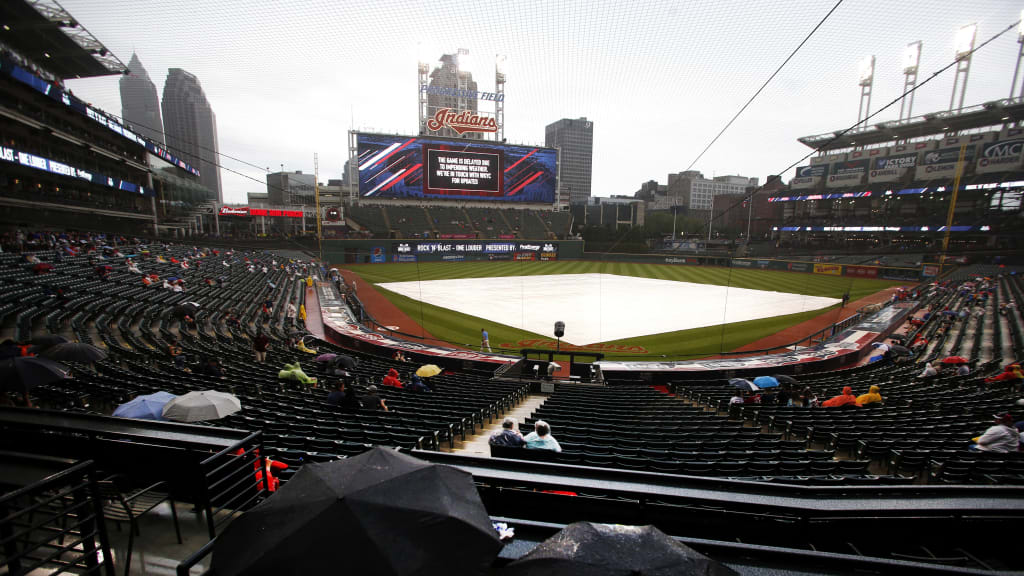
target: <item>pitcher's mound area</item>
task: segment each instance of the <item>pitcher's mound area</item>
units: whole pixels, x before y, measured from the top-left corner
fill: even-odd
[[[606,274],[570,274],[456,279],[384,283],[377,286],[418,301],[542,335],[552,336],[554,321],[566,322],[565,341],[580,346],[590,344],[736,322],[740,322],[821,309],[839,303],[838,299],[770,291]]]

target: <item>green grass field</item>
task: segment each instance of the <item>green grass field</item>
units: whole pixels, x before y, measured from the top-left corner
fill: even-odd
[[[428,263],[399,263],[354,266],[353,270],[372,284],[424,280],[539,275],[601,273],[786,292],[806,295],[839,298],[849,290],[851,302],[901,282],[774,271],[611,262],[574,261],[568,262],[506,262]],[[757,320],[652,335],[604,343],[605,347],[616,345],[617,350],[603,350],[609,358],[689,358],[729,351],[825,313],[831,313],[836,321],[848,315],[836,306],[832,308]],[[378,287],[378,291],[437,338],[460,345],[479,346],[479,326],[488,326],[492,348],[508,343],[516,351],[523,340],[551,340],[553,336],[536,334],[420,302]],[[629,349],[640,346],[645,352]]]

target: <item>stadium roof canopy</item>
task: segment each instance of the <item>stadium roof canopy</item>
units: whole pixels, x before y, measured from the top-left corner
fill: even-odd
[[[988,128],[997,129],[1004,125],[1024,121],[1024,98],[1009,98],[984,103],[954,111],[946,111],[925,114],[900,121],[888,121],[866,126],[860,126],[840,135],[842,130],[816,135],[801,137],[797,140],[809,147],[816,149],[825,146],[824,151],[873,146],[902,141],[953,134],[969,130]]]
[[[54,0],[2,0],[0,4],[0,41],[62,79],[101,76],[124,73],[127,67]]]

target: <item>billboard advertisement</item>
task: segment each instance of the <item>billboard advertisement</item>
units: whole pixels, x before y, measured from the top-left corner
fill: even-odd
[[[816,274],[841,275],[843,269],[842,265],[832,264],[825,264],[815,263],[813,267],[813,272]]]
[[[358,149],[359,191],[361,197],[413,199],[484,200],[532,203],[553,203],[556,197],[557,179],[557,150],[549,148],[504,145],[485,141],[430,137],[410,137],[357,133]]]
[[[954,178],[957,164],[960,154],[960,146],[927,151],[922,156],[922,160],[916,168],[915,178],[919,180],[925,180],[943,178]],[[964,155],[964,167],[970,165],[975,158],[976,145],[967,144]]]
[[[345,226],[344,209],[342,205],[333,205],[332,206],[322,207],[322,226],[326,227],[341,226]]]
[[[863,177],[867,171],[870,160],[865,159],[838,162],[832,165],[831,173],[826,180],[826,187],[832,188],[848,186],[861,184]]]
[[[916,167],[919,153],[915,152],[892,155],[873,159],[868,176],[868,182],[887,182],[898,181],[905,175],[907,170]]]
[[[1017,170],[1022,166],[1022,151],[1024,151],[1024,138],[1015,138],[1017,139],[1002,140],[990,143],[982,144],[975,169],[976,173],[987,173]]]
[[[822,177],[827,176],[829,164],[812,165],[797,167],[795,177],[789,181],[789,185],[791,189],[816,188]]]
[[[873,266],[846,265],[846,275],[849,276],[876,278],[878,275],[878,268]]]

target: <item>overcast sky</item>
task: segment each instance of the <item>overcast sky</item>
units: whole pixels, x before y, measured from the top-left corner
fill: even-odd
[[[836,0],[596,0],[584,1],[498,0],[417,2],[402,0],[207,1],[63,0],[61,4],[126,64],[135,50],[161,93],[168,68],[181,67],[198,76],[217,116],[220,152],[265,168],[313,171],[313,153],[319,153],[320,181],[340,177],[347,154],[347,131],[352,128],[412,134],[417,130],[417,57],[465,48],[482,63],[477,78],[481,90],[493,90],[493,55],[506,54],[506,136],[509,141],[543,145],[544,125],[563,117],[586,117],[594,122],[593,195],[632,194],[642,182],[686,169],[717,132],[830,9]],[[796,137],[844,128],[856,121],[859,96],[857,61],[874,53],[877,63],[872,112],[899,95],[903,85],[901,58],[906,43],[923,40],[920,81],[952,61],[954,33],[962,24],[978,23],[978,44],[1020,19],[1021,3],[1001,0],[846,0],[747,111],[695,166],[706,175],[738,174],[762,178],[782,170],[808,151]],[[976,53],[965,100],[970,105],[1008,96],[1019,44],[1015,29]],[[225,201],[244,202],[246,192],[265,191],[264,171],[223,157],[222,164],[259,182],[222,169]],[[121,114],[117,77],[69,81],[75,93],[105,110]],[[948,71],[917,91],[914,115],[948,108],[954,73]],[[878,117],[878,121],[898,118],[898,105]]]

